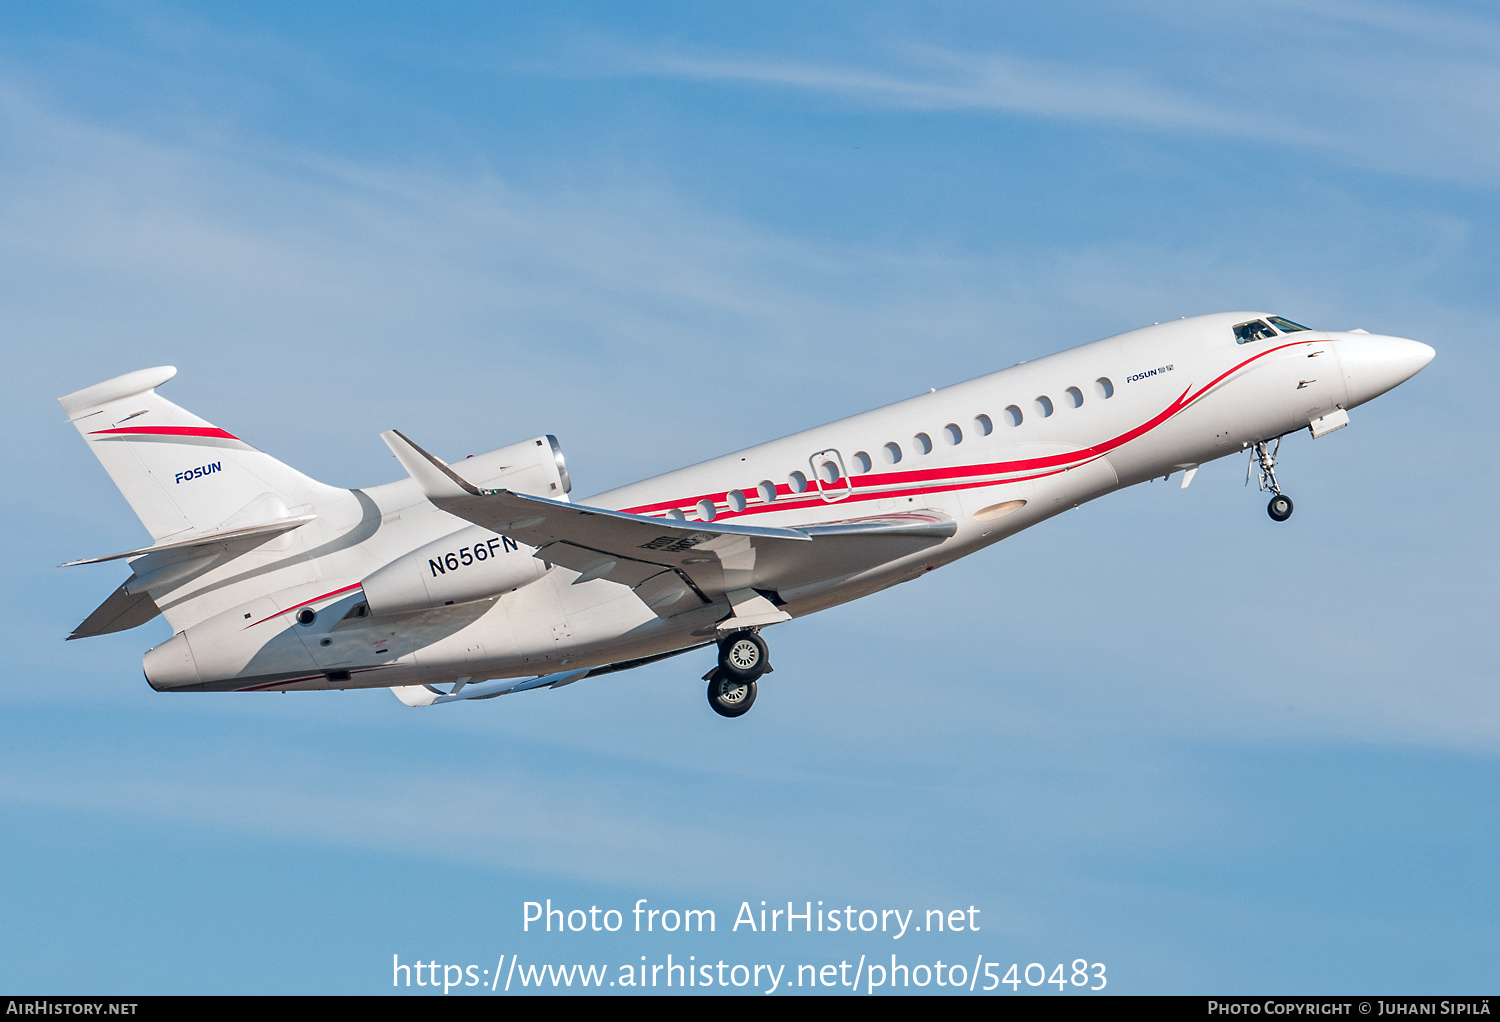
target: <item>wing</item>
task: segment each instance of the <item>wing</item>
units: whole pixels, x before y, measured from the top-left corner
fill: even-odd
[[[536,548],[537,557],[580,573],[574,584],[602,578],[630,587],[657,615],[665,617],[713,603],[728,602],[734,613],[721,627],[752,627],[789,619],[765,594],[858,573],[915,550],[934,545],[956,532],[956,524],[945,515],[929,511],[782,528],[687,522],[643,516],[499,490],[481,490],[398,432],[381,435],[433,504],[456,516]]]

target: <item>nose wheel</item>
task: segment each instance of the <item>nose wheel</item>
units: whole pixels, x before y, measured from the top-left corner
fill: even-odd
[[[1275,471],[1281,438],[1277,437],[1273,444],[1269,445],[1264,441],[1257,442],[1252,449],[1251,461],[1247,468],[1247,484],[1251,469],[1258,468],[1259,490],[1272,492],[1273,495],[1267,506],[1267,513],[1272,520],[1279,522],[1287,521],[1291,517],[1294,506],[1292,500],[1282,493],[1276,480]]]
[[[726,717],[737,717],[747,712],[754,703],[757,692],[756,679],[771,670],[766,643],[756,632],[740,631],[728,636],[720,642],[718,665],[705,678],[708,682],[707,698],[710,705],[716,713]]]

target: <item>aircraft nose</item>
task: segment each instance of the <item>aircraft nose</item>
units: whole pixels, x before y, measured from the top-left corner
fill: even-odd
[[[1350,407],[1363,403],[1392,389],[1416,374],[1434,358],[1435,350],[1427,344],[1404,338],[1372,335],[1343,338],[1339,342],[1339,359],[1344,369]]]

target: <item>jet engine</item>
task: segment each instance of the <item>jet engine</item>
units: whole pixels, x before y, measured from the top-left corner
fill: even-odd
[[[533,549],[478,526],[468,526],[397,558],[362,581],[362,587],[370,610],[377,615],[408,613],[494,598],[532,582],[546,572],[544,563],[533,556]]]
[[[560,445],[554,436],[544,435],[451,463],[449,467],[461,476],[478,487],[487,489],[502,488],[516,492],[565,501],[572,486]]]

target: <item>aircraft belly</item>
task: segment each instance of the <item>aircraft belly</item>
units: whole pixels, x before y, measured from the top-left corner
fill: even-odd
[[[714,619],[728,612],[728,607],[703,607],[706,616],[701,621],[694,614],[671,620],[660,620],[625,587],[599,580],[576,588],[593,591],[588,598],[573,603],[565,592],[555,601],[532,599],[524,606],[503,604],[500,613],[464,632],[457,633],[419,651],[423,683],[437,683],[467,676],[475,680],[525,676],[574,667],[595,666],[672,650],[704,641],[689,634],[695,628],[712,628]]]

